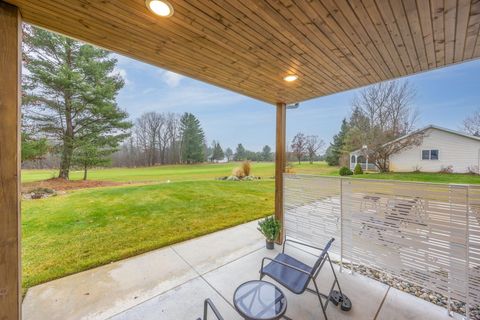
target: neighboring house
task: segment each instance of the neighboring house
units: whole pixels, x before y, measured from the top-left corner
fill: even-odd
[[[438,172],[446,168],[451,167],[452,171],[456,173],[466,173],[472,171],[479,173],[480,161],[480,137],[470,135],[460,132],[431,125],[418,131],[425,132],[422,143],[418,146],[413,146],[391,156],[389,160],[389,165],[390,171],[397,172],[411,172],[417,170],[425,172]],[[362,154],[362,149],[350,152],[350,166],[352,171],[357,162],[361,164],[364,170],[368,166],[369,170],[376,170],[376,167],[370,163]],[[408,135],[401,138],[400,139],[408,138]]]

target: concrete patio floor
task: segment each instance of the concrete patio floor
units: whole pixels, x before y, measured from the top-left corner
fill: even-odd
[[[273,257],[279,250],[271,251],[264,249],[264,240],[256,229],[257,221],[242,225],[154,251],[37,286],[29,290],[23,303],[23,318],[27,320],[46,319],[113,319],[117,320],[136,319],[163,319],[167,320],[194,319],[202,315],[204,298],[211,298],[226,319],[241,319],[234,309],[232,299],[235,289],[242,283],[252,279],[257,279],[262,257],[267,256]],[[337,272],[343,290],[352,300],[353,306],[351,312],[343,312],[330,304],[327,310],[329,319],[449,319],[445,309],[358,274],[341,273]],[[286,315],[292,319],[306,320],[313,319],[322,319],[321,310],[316,296],[309,293],[297,296],[282,288],[287,297],[288,306]],[[329,269],[324,267],[318,279],[319,287],[325,292],[330,285],[333,277]],[[295,253],[302,260],[311,262],[315,258],[309,253],[290,248],[289,253]]]

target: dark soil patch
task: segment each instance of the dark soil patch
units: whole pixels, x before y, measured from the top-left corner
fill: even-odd
[[[36,189],[41,188],[45,188],[52,189],[56,191],[64,191],[80,189],[91,188],[104,187],[124,185],[126,183],[108,181],[82,180],[67,180],[59,178],[50,179],[36,182],[31,182],[22,184],[22,193],[29,193]]]

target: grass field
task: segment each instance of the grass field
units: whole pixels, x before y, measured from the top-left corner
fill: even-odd
[[[232,163],[212,164],[186,165],[170,165],[141,168],[122,168],[100,169],[93,169],[89,171],[88,178],[92,180],[123,182],[164,182],[168,180],[173,181],[188,181],[213,179],[217,177],[230,175],[232,171],[240,163],[230,162]],[[58,176],[58,170],[22,170],[22,182],[30,182],[43,180],[52,178]],[[252,174],[263,178],[274,177],[274,163],[253,163],[253,167]],[[71,176],[72,181],[82,179],[83,175],[83,171],[72,171]]]
[[[136,185],[127,185],[70,191],[65,194],[41,200],[22,201],[22,216],[23,284],[25,288],[50,280],[181,241],[256,219],[272,213],[274,205],[274,163],[253,163],[252,175],[261,176],[262,180],[243,182],[215,181],[217,177],[230,175],[232,170],[239,163],[163,166],[147,168],[120,168],[91,170],[89,178],[93,180],[133,183]],[[464,174],[413,173],[369,173],[352,178],[382,179],[444,183],[461,183],[480,184],[480,177]],[[322,162],[293,164],[294,173],[338,176],[338,168],[329,166]],[[32,182],[52,178],[57,172],[52,170],[22,170],[22,182]],[[73,172],[72,179],[81,179],[81,172]]]
[[[171,244],[266,216],[272,214],[274,206],[274,180],[242,182],[216,181],[179,182],[177,183],[90,189],[71,192],[65,195],[39,200],[22,202],[23,236],[22,240],[23,260],[23,287],[27,288],[43,282]]]
[[[459,174],[437,173],[396,173],[393,172],[389,173],[368,173],[361,175],[351,176],[354,178],[377,179],[395,180],[402,181],[423,182],[438,183],[461,184],[480,184],[480,176],[476,175],[468,174]]]
[[[181,165],[174,165],[150,167],[146,168],[122,168],[100,169],[92,169],[89,174],[89,179],[103,181],[126,182],[135,182],[139,183],[146,182],[164,182],[211,180],[218,177],[230,175],[232,171],[239,163],[231,162],[233,163],[219,164]],[[441,183],[480,184],[480,176],[464,174],[420,173],[368,173],[363,175],[351,176],[355,178],[384,179],[406,181],[415,181]],[[338,167],[330,167],[324,162],[316,162],[312,164],[304,162],[300,164],[292,162],[294,172],[300,174],[305,174],[338,176]],[[58,174],[57,170],[22,170],[22,182],[33,182],[53,178]],[[274,163],[252,163],[253,169],[251,174],[264,178],[272,178],[274,175]],[[78,180],[82,178],[84,172],[78,171],[73,171],[71,175],[71,180]]]

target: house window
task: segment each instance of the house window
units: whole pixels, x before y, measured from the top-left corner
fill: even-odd
[[[351,163],[355,163],[356,161],[355,157],[353,154],[351,157]]]
[[[437,149],[433,149],[431,150],[422,150],[422,160],[438,160],[439,158],[439,150]]]
[[[430,150],[422,150],[422,160],[429,160],[430,158]]]

